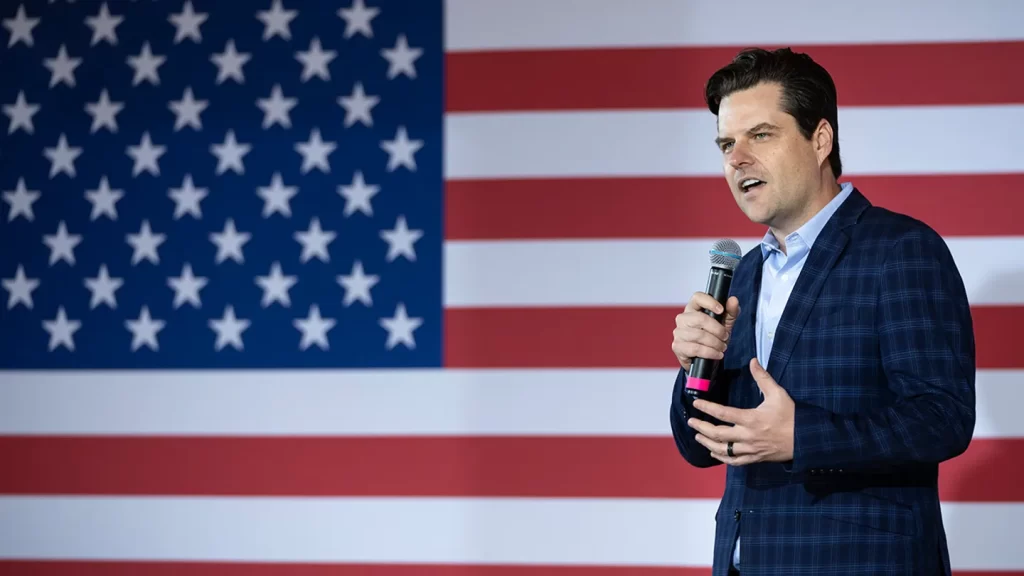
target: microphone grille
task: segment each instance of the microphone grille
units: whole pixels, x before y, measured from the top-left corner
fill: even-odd
[[[738,265],[742,257],[741,248],[738,243],[730,239],[720,239],[713,244],[709,252],[711,265],[714,267],[724,268],[730,270],[734,270]]]

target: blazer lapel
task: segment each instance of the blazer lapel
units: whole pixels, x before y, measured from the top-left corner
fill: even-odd
[[[849,238],[845,229],[855,223],[860,214],[870,205],[869,201],[855,188],[851,194],[828,222],[816,239],[785,308],[779,323],[768,366],[768,371],[776,381],[781,381],[791,355],[805,323],[830,272],[846,245]]]

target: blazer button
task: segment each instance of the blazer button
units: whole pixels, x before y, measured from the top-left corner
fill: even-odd
[[[738,509],[737,508],[734,512],[734,519],[738,521],[741,517],[741,511]]]

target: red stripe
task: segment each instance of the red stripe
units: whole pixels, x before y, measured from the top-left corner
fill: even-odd
[[[146,562],[130,561],[120,562],[98,561],[0,561],[0,575],[37,576],[710,576],[710,567],[691,568],[636,566],[623,567],[518,565],[379,564],[270,563],[228,562]],[[974,574],[981,576],[980,572],[958,574]],[[1001,573],[1006,576],[1018,573]]]
[[[446,54],[446,111],[453,112],[522,110],[647,108],[704,108],[703,87],[711,73],[731,60],[740,47],[675,47],[655,48],[565,49],[465,52]],[[1006,73],[1024,60],[1024,41],[1003,42],[805,46],[793,48],[808,53],[828,70],[837,84],[840,106],[865,106],[995,104],[1024,102],[1024,76]]]
[[[462,180],[446,182],[446,240],[586,238],[761,237],[765,228],[750,221],[738,208],[723,177],[633,178],[482,180]],[[1019,214],[1024,213],[1024,173],[931,176],[857,176],[848,179],[875,204],[923,220],[944,235],[1015,235],[1024,232]],[[963,202],[966,195],[980,200]]]
[[[226,562],[149,562],[129,561],[121,562],[99,561],[20,561],[0,560],[0,575],[39,576],[454,576],[711,576],[711,567],[602,566],[490,565],[396,564],[258,563]],[[953,576],[1024,576],[1024,571],[974,571],[954,570]]]
[[[453,368],[633,368],[640,367],[663,368],[679,367],[670,347],[675,316],[682,311],[681,307],[469,308],[450,308],[445,310],[445,366]],[[972,311],[976,340],[977,368],[1024,368],[1024,358],[1017,349],[1019,338],[1015,329],[1024,323],[1024,306],[973,306]]]
[[[0,494],[336,496],[367,496],[720,498],[724,487],[724,468],[698,469],[685,464],[670,437],[528,437],[91,437],[0,437],[0,460],[6,464],[0,479]],[[1024,501],[1024,488],[1017,479],[1024,469],[1024,439],[976,439],[966,454],[942,465],[940,495],[946,501]]]

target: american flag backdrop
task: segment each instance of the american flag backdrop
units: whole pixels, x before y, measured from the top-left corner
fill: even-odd
[[[120,575],[612,576],[707,575],[724,469],[693,470],[676,453],[667,416],[676,363],[670,348],[674,317],[707,279],[707,248],[720,236],[754,249],[764,231],[738,211],[722,177],[713,118],[701,101],[704,80],[744,46],[788,46],[808,52],[832,72],[839,88],[839,135],[847,175],[872,202],[922,218],[948,239],[972,300],[978,347],[978,422],[970,450],[941,467],[943,510],[955,574],[1024,574],[1024,417],[1024,359],[1018,350],[1024,306],[1024,4],[1011,0],[865,0],[844,3],[652,0],[77,0],[24,0],[0,6],[0,574]]]

